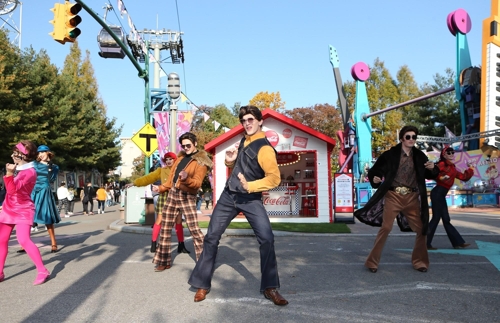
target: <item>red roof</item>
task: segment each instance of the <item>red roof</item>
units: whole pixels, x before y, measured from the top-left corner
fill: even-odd
[[[310,135],[326,142],[333,147],[336,145],[336,140],[323,134],[292,119],[271,109],[265,109],[262,111],[263,119],[264,120],[271,118],[275,119]],[[204,146],[205,151],[210,153],[214,153],[217,146],[226,141],[236,136],[244,133],[244,127],[240,124],[235,127],[222,135],[211,141]]]

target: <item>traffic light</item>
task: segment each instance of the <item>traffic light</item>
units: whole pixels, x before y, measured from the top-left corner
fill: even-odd
[[[54,6],[55,7],[50,10],[54,13],[54,18],[50,23],[54,25],[53,33],[49,33],[49,35],[51,35],[53,39],[63,44],[65,43],[64,38],[65,31],[64,20],[64,5],[56,3]]]
[[[72,5],[69,1],[65,1],[65,24],[66,26],[65,41],[73,43],[76,39],[81,33],[80,29],[75,27],[82,21],[81,16],[77,15],[81,10],[82,6],[77,3]]]
[[[81,33],[80,29],[75,27],[83,20],[77,14],[83,7],[79,4],[73,4],[66,0],[64,4],[55,4],[53,8],[50,10],[54,12],[54,20],[49,22],[54,25],[54,31],[48,34],[53,37],[53,39],[63,44],[67,42],[74,42]]]

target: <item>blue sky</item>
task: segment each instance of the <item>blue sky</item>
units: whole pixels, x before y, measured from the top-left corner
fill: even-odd
[[[238,102],[244,105],[259,91],[279,92],[288,109],[311,106],[318,103],[336,104],[337,97],[332,69],[329,59],[329,45],[336,47],[340,58],[340,68],[343,81],[352,80],[350,69],[356,63],[362,61],[370,65],[378,56],[394,76],[401,65],[408,65],[418,83],[432,82],[434,73],[443,73],[446,68],[455,68],[455,38],[448,30],[445,19],[449,13],[460,8],[468,12],[472,21],[472,30],[467,36],[473,65],[481,65],[481,45],[482,21],[490,15],[490,1],[448,0],[393,1],[389,0],[318,1],[272,0],[234,1],[177,1],[180,23],[177,17],[175,0],[123,0],[137,30],[150,29],[162,28],[183,31],[184,49],[186,60],[184,65],[161,64],[166,73],[177,72],[181,79],[182,89],[194,104],[212,106],[222,103],[229,107]],[[79,27],[83,31],[78,40],[82,51],[89,50],[102,97],[107,107],[108,118],[116,117],[119,125],[123,125],[122,137],[129,137],[144,125],[144,81],[137,76],[137,70],[128,59],[104,59],[98,56],[97,35],[102,27],[83,10],[79,13],[83,20]],[[22,12],[22,48],[30,46],[37,50],[45,49],[56,66],[62,67],[70,46],[57,43],[48,34],[52,29],[52,8],[55,0],[24,1]],[[102,17],[105,0],[85,0],[86,4]],[[118,19],[113,12],[108,12],[108,22],[122,25],[129,31],[127,19]],[[19,25],[19,8],[12,17]],[[118,13],[117,0],[110,0],[111,4]],[[162,51],[162,59],[168,57],[167,51]],[[183,104],[178,104],[182,110],[188,108]]]

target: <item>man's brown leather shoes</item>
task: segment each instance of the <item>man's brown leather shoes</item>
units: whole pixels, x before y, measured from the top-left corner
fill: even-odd
[[[160,266],[155,267],[154,271],[157,272],[161,272],[165,270],[165,269],[169,269],[172,267],[169,265],[164,266],[158,265]]]
[[[269,289],[265,289],[264,294],[265,298],[272,300],[275,305],[283,306],[288,304],[288,301],[281,296],[278,291],[274,288],[267,288]]]
[[[199,288],[201,289],[198,289],[194,297],[194,302],[199,302],[205,300],[206,296],[209,292],[210,290]]]
[[[465,248],[471,245],[468,243],[462,243],[464,244],[461,244],[453,247],[456,249]]]

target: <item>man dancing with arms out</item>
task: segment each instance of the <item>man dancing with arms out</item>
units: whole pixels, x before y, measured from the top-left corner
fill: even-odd
[[[386,151],[379,157],[374,165],[368,172],[368,177],[373,188],[378,189],[364,207],[354,212],[357,219],[364,223],[374,226],[380,226],[373,248],[365,261],[365,266],[373,273],[377,272],[383,248],[388,236],[392,229],[394,220],[399,216],[406,219],[412,231],[417,232],[412,255],[412,262],[413,268],[421,272],[427,272],[429,261],[426,243],[426,237],[429,219],[429,211],[425,179],[434,179],[440,171],[433,162],[429,161],[426,155],[414,146],[417,139],[418,129],[413,126],[404,126],[399,133],[400,143]],[[405,223],[401,217],[398,222]]]
[[[278,186],[280,182],[280,174],[276,158],[276,152],[267,139],[261,128],[263,123],[261,110],[254,106],[245,106],[240,108],[239,117],[245,132],[245,137],[241,140],[238,150],[232,149],[226,151],[225,165],[233,169],[227,181],[225,188],[216,204],[212,214],[207,233],[204,240],[203,251],[192,273],[188,283],[198,289],[194,298],[195,302],[203,301],[210,290],[212,277],[214,271],[219,242],[223,233],[238,213],[243,212],[254,231],[260,246],[261,274],[262,274],[260,290],[266,298],[270,299],[277,305],[287,305],[288,301],[283,298],[276,289],[280,287],[274,244],[274,237],[269,219],[262,202],[262,192]]]

